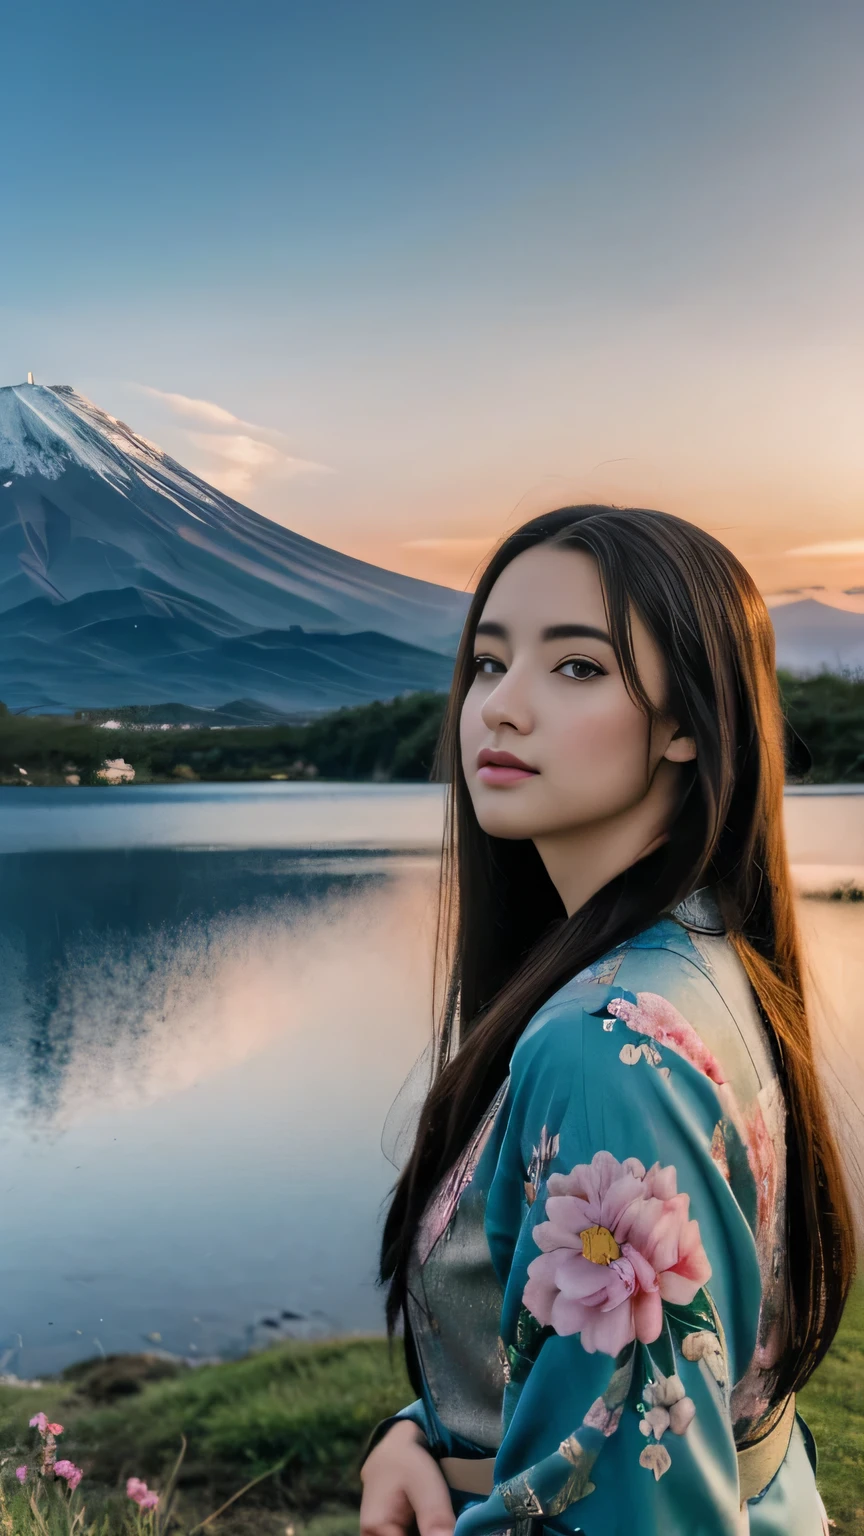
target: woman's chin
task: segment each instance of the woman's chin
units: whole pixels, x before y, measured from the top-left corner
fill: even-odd
[[[533,838],[540,830],[537,816],[528,813],[526,808],[520,808],[512,804],[489,804],[483,796],[484,803],[475,804],[475,813],[478,824],[483,832],[490,836],[503,839],[522,840]]]

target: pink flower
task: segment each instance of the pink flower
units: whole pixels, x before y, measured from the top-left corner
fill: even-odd
[[[744,1115],[744,1137],[749,1163],[756,1187],[757,1201],[757,1227],[760,1232],[764,1232],[775,1210],[777,1196],[778,1176],[776,1151],[764,1118],[758,1099],[750,1105]]]
[[[127,1496],[139,1505],[142,1510],[155,1508],[158,1504],[159,1494],[148,1489],[146,1482],[136,1477],[130,1477],[127,1481],[126,1488]]]
[[[689,1195],[677,1192],[676,1168],[655,1163],[647,1172],[639,1159],[629,1158],[622,1163],[607,1151],[598,1151],[589,1165],[576,1165],[568,1175],[554,1174],[548,1179],[547,1220],[535,1227],[533,1236],[542,1253],[529,1265],[523,1303],[544,1327],[551,1325],[559,1335],[580,1334],[583,1348],[590,1354],[599,1350],[614,1357],[635,1338],[646,1344],[658,1339],[663,1325],[662,1302],[688,1305],[713,1272],[701,1242],[698,1222],[689,1218]]]
[[[639,992],[635,1005],[622,998],[613,999],[608,1006],[608,1012],[624,1021],[630,1029],[655,1040],[683,1057],[716,1084],[721,1085],[726,1081],[722,1068],[692,1025],[669,1001],[660,995],[647,992]]]
[[[44,1437],[49,1434],[56,1435],[63,1433],[63,1426],[58,1423],[52,1423],[48,1421],[46,1415],[40,1411],[29,1422],[30,1427],[37,1427],[40,1435]]]
[[[15,1476],[22,1485],[26,1480],[28,1473],[28,1468],[25,1464],[16,1468]]]
[[[66,1479],[70,1492],[77,1488],[83,1476],[82,1469],[78,1468],[69,1460],[58,1460],[53,1467],[56,1476]]]

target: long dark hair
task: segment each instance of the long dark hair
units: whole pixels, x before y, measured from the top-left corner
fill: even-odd
[[[458,1156],[506,1074],[514,1044],[535,1011],[573,975],[618,943],[643,930],[701,884],[715,887],[730,939],[744,965],[771,1036],[789,1115],[787,1190],[788,1333],[772,1387],[777,1398],[803,1385],[828,1349],[841,1317],[855,1265],[852,1212],[815,1068],[783,829],[784,730],[776,680],[773,629],[766,606],[748,573],[728,549],[697,526],[659,511],[592,506],[565,507],[527,522],[494,549],[476,588],[460,643],[435,771],[449,785],[438,916],[435,1068],[412,1153],[396,1187],[383,1232],[380,1279],[388,1284],[387,1317],[391,1332],[405,1309],[407,1264],[419,1220],[435,1188]],[[504,568],[522,551],[545,542],[588,552],[597,561],[613,643],[627,688],[649,717],[656,713],[636,672],[629,622],[631,608],[638,612],[666,658],[668,692],[664,707],[696,741],[697,759],[683,770],[682,791],[666,844],[614,879],[569,918],[531,840],[503,840],[483,833],[475,817],[458,751],[460,713],[472,681],[475,629],[491,589]]]

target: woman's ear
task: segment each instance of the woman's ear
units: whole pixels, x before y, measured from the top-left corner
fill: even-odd
[[[686,735],[681,728],[677,728],[663,755],[666,760],[677,763],[682,763],[695,760],[697,753],[695,739],[691,736]]]

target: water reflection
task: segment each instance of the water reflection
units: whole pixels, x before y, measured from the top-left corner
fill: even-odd
[[[4,858],[0,905],[0,937],[4,983],[0,1005],[0,1046],[5,1096],[24,1101],[34,1116],[64,1118],[94,1104],[119,1103],[158,1080],[182,1088],[190,1075],[183,1062],[212,1073],[256,1050],[290,1017],[302,995],[308,1022],[319,1010],[308,994],[309,972],[322,965],[327,946],[355,948],[373,910],[380,915],[378,898],[397,875],[406,878],[405,861],[391,856],[225,852],[206,853],[137,850],[133,853],[37,854]],[[409,861],[417,871],[429,861]]]
[[[315,795],[306,822],[301,798],[281,795],[170,797],[169,827],[159,805],[92,792],[105,808],[99,846],[75,849],[74,805],[88,815],[90,802],[63,796],[39,808],[30,791],[0,796],[0,846],[19,848],[0,856],[0,1186],[8,1241],[0,1252],[0,1370],[31,1378],[95,1353],[158,1347],[193,1359],[240,1352],[279,1333],[379,1329],[382,1309],[373,1279],[379,1208],[394,1175],[378,1144],[389,1107],[427,1041],[436,862],[433,855],[392,851],[431,843],[441,803],[436,786],[393,800],[391,851],[380,852],[387,826],[387,796]],[[805,900],[799,908],[815,979],[828,1085],[849,1167],[861,1162],[864,1052],[858,1020],[864,981],[864,906]],[[354,848],[299,847],[305,828],[351,840]],[[817,837],[806,856],[836,861],[836,851]],[[24,805],[33,825],[10,832],[14,806]],[[44,817],[66,819],[53,849]],[[267,820],[275,850],[263,847]]]
[[[62,856],[5,861],[0,918],[10,965],[3,1001],[2,1189],[7,1230],[16,1234],[0,1260],[0,1368],[31,1376],[95,1352],[158,1346],[192,1357],[244,1350],[257,1319],[279,1320],[293,1330],[347,1331],[380,1327],[381,1304],[372,1282],[378,1209],[394,1174],[377,1144],[388,1107],[428,1034],[429,961],[434,885],[432,860],[358,855],[303,857],[238,853]]]

